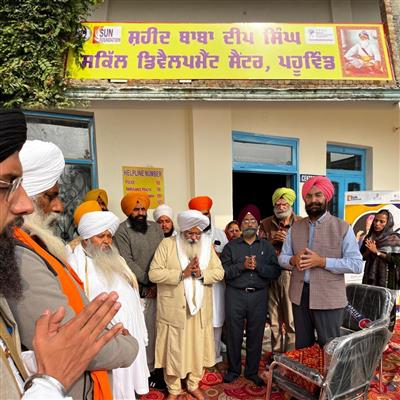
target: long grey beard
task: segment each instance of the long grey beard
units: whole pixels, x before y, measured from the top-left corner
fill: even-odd
[[[201,248],[202,246],[201,239],[195,242],[192,242],[191,239],[186,239],[182,233],[180,237],[181,247],[184,253],[189,259],[190,260],[195,257],[195,256],[200,257]]]
[[[92,258],[92,261],[96,270],[104,279],[106,284],[111,288],[113,284],[115,279],[115,275],[117,274],[124,279],[130,284],[130,278],[126,275],[125,270],[124,262],[115,246],[111,244],[109,251],[103,251],[98,247],[94,245],[88,239],[87,244],[85,249],[86,253]]]
[[[44,243],[48,250],[52,255],[65,262],[67,258],[67,253],[65,243],[58,237],[54,233],[54,223],[60,215],[56,213],[51,213],[46,216],[38,210],[34,202],[34,211],[32,214],[24,216],[24,223],[23,228],[29,232],[31,236],[36,236]]]

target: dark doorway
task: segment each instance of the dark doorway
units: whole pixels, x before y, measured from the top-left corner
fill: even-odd
[[[240,211],[244,206],[250,203],[255,204],[260,210],[262,219],[273,214],[272,195],[277,188],[282,187],[293,187],[291,175],[260,173],[238,172],[233,172],[233,215],[236,220]]]

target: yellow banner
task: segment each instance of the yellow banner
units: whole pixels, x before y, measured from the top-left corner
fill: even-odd
[[[69,54],[65,76],[78,79],[242,79],[370,80],[393,80],[382,24],[295,24],[249,23],[222,24],[148,23],[103,23],[86,23],[85,42],[82,56],[77,64],[73,53]]]
[[[164,177],[162,168],[136,167],[122,166],[123,182],[123,189],[124,195],[130,191],[139,191],[146,192],[150,198],[150,208],[153,209],[164,203]]]

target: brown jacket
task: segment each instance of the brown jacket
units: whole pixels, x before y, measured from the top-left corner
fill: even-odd
[[[283,242],[276,240],[271,239],[277,232],[283,230],[287,232],[294,222],[298,221],[303,218],[292,213],[289,224],[285,225],[281,224],[275,215],[266,218],[261,220],[259,230],[259,237],[264,238],[272,244],[275,249],[277,255],[279,255],[282,249]]]

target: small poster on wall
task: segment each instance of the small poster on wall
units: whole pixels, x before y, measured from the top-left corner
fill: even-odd
[[[131,191],[140,191],[145,192],[149,195],[150,201],[150,208],[153,209],[159,205],[164,203],[164,175],[163,168],[144,167],[122,166],[123,184],[123,189],[124,195]]]
[[[400,191],[355,191],[355,192],[345,192],[345,220],[352,226],[360,247],[365,236],[368,232],[370,228],[375,215],[378,211],[384,209],[390,211],[393,216],[394,224],[393,231],[400,233]],[[346,274],[346,282],[352,282],[361,281],[362,276],[358,275]],[[397,293],[397,312],[400,316],[400,290]]]

